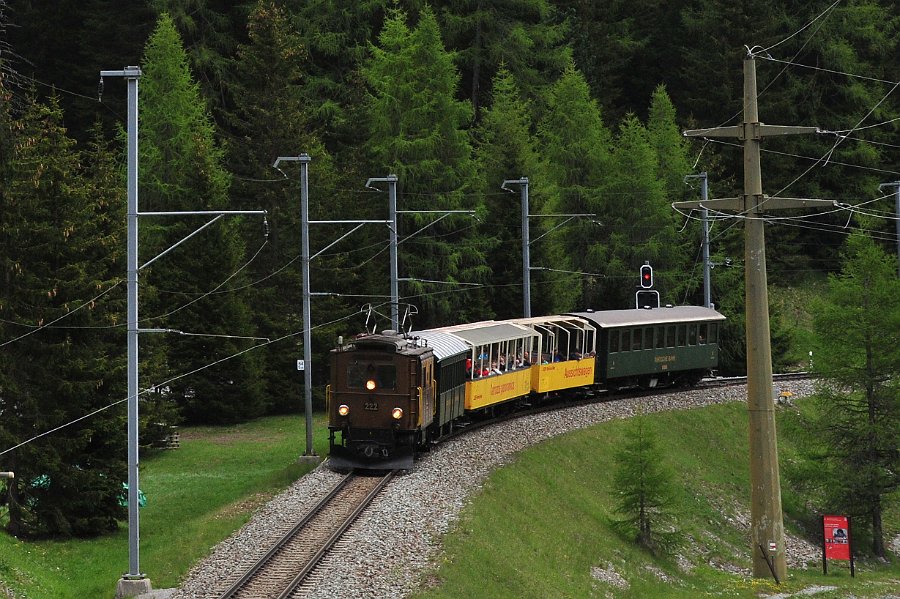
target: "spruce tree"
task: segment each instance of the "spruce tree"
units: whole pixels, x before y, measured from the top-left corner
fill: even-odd
[[[433,11],[425,7],[415,30],[408,29],[405,12],[394,10],[389,16],[363,72],[373,91],[369,111],[369,136],[367,143],[376,164],[387,171],[398,175],[400,210],[457,210],[477,208],[479,201],[471,195],[475,175],[471,146],[466,128],[472,116],[471,104],[454,99],[460,79],[451,56],[444,48]],[[481,307],[472,303],[467,294],[454,288],[453,284],[482,282],[488,279],[489,270],[468,222],[452,216],[443,220],[400,246],[401,275],[415,279],[400,293],[418,306],[425,322],[419,322],[419,327],[480,319]],[[414,231],[434,221],[439,216],[415,214],[401,220],[399,227],[401,238],[404,231]]]
[[[254,308],[253,319],[259,335],[277,339],[303,328],[301,265],[298,259],[301,252],[299,166],[282,166],[285,178],[271,167],[274,157],[304,153],[310,154],[310,209],[313,220],[352,218],[356,212],[336,189],[333,164],[319,137],[304,96],[304,72],[307,51],[284,10],[269,0],[261,0],[253,10],[248,25],[248,43],[238,49],[237,58],[227,86],[229,93],[229,110],[224,121],[237,142],[229,145],[229,162],[236,175],[231,195],[242,209],[267,209],[268,244],[248,269],[251,278],[258,282],[249,290]],[[302,354],[301,338],[296,336],[259,350],[270,411],[282,412],[297,408],[301,393],[294,360]],[[310,278],[315,289],[339,292],[350,290],[361,281],[347,253],[331,258],[318,256],[311,264],[315,269]],[[312,323],[331,320],[333,314],[349,311],[338,299],[317,297],[312,304]],[[334,229],[311,226],[311,253],[328,244],[319,237],[334,234]],[[330,348],[335,332],[318,328],[314,331],[314,346]],[[325,380],[327,355],[313,360],[316,380]],[[259,239],[262,230],[257,220],[245,224],[249,239]],[[262,72],[269,73],[261,82],[259,76]]]
[[[871,537],[871,553],[882,558],[886,557],[883,518],[888,500],[900,486],[900,390],[900,305],[897,301],[900,290],[895,259],[884,252],[865,235],[855,234],[847,239],[844,265],[840,274],[831,276],[827,294],[816,302],[813,311],[817,346],[813,359],[813,370],[820,377],[817,428],[825,456],[820,469],[827,509],[856,516],[854,529]]]
[[[77,149],[62,125],[62,112],[53,97],[48,104],[37,103],[31,96],[24,114],[13,120],[4,112],[2,137],[13,142],[5,147],[0,166],[0,257],[4,282],[0,303],[0,353],[0,443],[7,448],[53,428],[64,427],[14,450],[4,458],[5,467],[16,472],[17,477],[10,482],[9,532],[18,535],[94,535],[115,529],[124,512],[118,502],[125,473],[125,429],[121,411],[113,409],[97,412],[121,399],[124,377],[120,348],[124,346],[124,336],[118,326],[124,298],[110,270],[115,254],[117,228],[109,220],[115,196],[86,182]]]
[[[558,14],[553,2],[545,0],[511,0],[499,3],[482,0],[444,0],[433,3],[447,40],[447,45],[457,52],[457,61],[463,73],[462,88],[471,102],[477,118],[491,91],[492,78],[501,65],[512,74],[527,97],[537,99],[547,80],[558,75],[565,67],[572,51],[565,45],[567,29],[566,23]]]
[[[229,358],[249,348],[250,341],[234,337],[254,337],[246,294],[245,255],[238,219],[226,216],[141,272],[142,304],[140,308],[142,327],[172,329],[188,335],[142,336],[142,347],[164,357],[166,372],[146,373],[147,385],[178,377],[168,386],[190,422],[234,422],[257,416],[265,412],[257,358],[251,351]],[[232,209],[229,200],[230,175],[223,166],[223,150],[216,144],[213,125],[196,83],[192,80],[186,54],[171,19],[163,13],[146,47],[140,84],[140,185],[140,211],[192,211]],[[141,220],[141,263],[186,237],[212,217],[172,216]],[[227,362],[208,368],[210,364],[228,358]]]

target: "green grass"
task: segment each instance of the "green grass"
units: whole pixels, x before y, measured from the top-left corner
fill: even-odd
[[[790,336],[790,349],[786,356],[787,363],[792,370],[808,370],[810,357],[808,352],[813,350],[815,345],[812,330],[812,316],[810,312],[810,305],[814,298],[820,297],[827,292],[827,281],[824,277],[819,279],[810,279],[804,285],[790,288],[778,287],[771,288],[769,292],[770,301],[778,312],[781,322],[786,329]]]
[[[623,422],[610,422],[547,442],[522,452],[514,463],[494,473],[463,513],[455,529],[448,535],[437,573],[431,579],[430,588],[415,595],[421,599],[472,597],[502,598],[589,597],[755,597],[760,592],[795,592],[813,585],[838,587],[815,597],[878,597],[900,587],[899,564],[883,565],[865,561],[858,563],[857,578],[851,580],[846,563],[830,562],[828,576],[822,574],[820,561],[811,563],[807,569],[789,569],[789,579],[778,589],[770,582],[725,572],[724,566],[750,568],[749,535],[734,524],[737,516],[748,517],[747,502],[749,492],[745,405],[733,404],[700,410],[653,415],[648,418],[666,453],[667,462],[677,474],[678,529],[682,534],[682,546],[670,556],[655,558],[614,534],[608,522],[613,509],[610,487],[614,465],[611,455],[622,440]],[[611,567],[629,583],[628,589],[594,579],[591,569]],[[886,520],[886,528],[893,536],[900,531],[900,516],[895,509]],[[687,572],[675,563],[678,554],[693,565]],[[791,448],[791,439],[780,439],[780,447]],[[657,573],[669,578],[665,583]]]
[[[206,555],[212,547],[246,522],[254,509],[309,470],[310,466],[297,464],[297,457],[306,450],[305,424],[302,415],[268,418],[236,427],[182,429],[181,447],[173,451],[161,451],[142,456],[140,485],[149,501],[140,512],[140,565],[156,589],[176,586],[193,564]],[[73,599],[113,597],[117,581],[129,568],[127,522],[117,533],[97,539],[85,540],[22,542],[5,534],[0,534],[0,597],[5,585],[20,597],[31,599],[48,598]],[[327,452],[327,432],[322,415],[316,415],[314,448],[321,456]]]

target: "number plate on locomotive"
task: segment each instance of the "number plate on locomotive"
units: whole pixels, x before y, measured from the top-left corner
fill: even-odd
[[[375,402],[366,402],[364,405],[364,410],[371,411],[378,411],[378,404]]]

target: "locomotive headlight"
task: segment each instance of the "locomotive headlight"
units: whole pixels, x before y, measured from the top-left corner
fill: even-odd
[[[344,404],[343,404],[338,407],[338,412],[340,416],[346,416],[348,415],[350,410],[348,405]]]
[[[370,391],[374,391],[376,387],[376,382],[374,379],[370,379],[366,381],[366,389]]]
[[[397,407],[393,408],[393,409],[391,413],[392,417],[396,420],[400,420],[403,416],[403,412],[402,408]]]

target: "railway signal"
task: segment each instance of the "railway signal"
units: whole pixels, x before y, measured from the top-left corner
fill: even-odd
[[[649,264],[645,264],[640,267],[640,286],[645,289],[649,289],[653,287],[653,273],[652,268]]]

